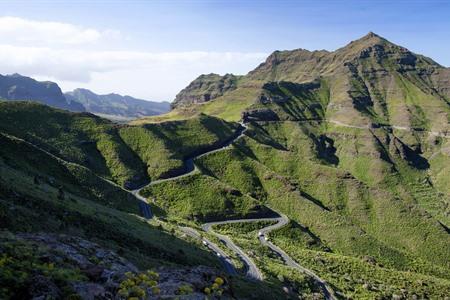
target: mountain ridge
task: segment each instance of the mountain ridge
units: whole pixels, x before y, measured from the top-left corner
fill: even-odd
[[[107,117],[113,120],[124,121],[150,115],[156,115],[168,112],[170,108],[170,102],[159,102],[149,101],[128,96],[124,96],[114,93],[103,95],[99,95],[87,89],[75,89],[74,91],[63,93],[57,83],[49,81],[38,81],[32,78],[15,73],[10,75],[0,75],[0,99],[11,101],[35,101],[57,108],[75,112],[82,112],[86,111]]]
[[[225,91],[222,95],[208,101],[202,101],[204,105],[191,105],[188,109],[184,109],[182,95],[175,104],[170,116],[192,115],[200,111],[218,116],[232,117],[228,120],[238,120],[245,111],[267,109],[267,105],[261,107],[259,99],[266,92],[264,86],[269,83],[286,82],[301,84],[312,82],[320,82],[325,85],[330,97],[324,109],[327,118],[354,125],[361,126],[368,123],[381,123],[394,122],[394,125],[417,127],[418,120],[422,119],[423,126],[427,123],[436,131],[447,130],[446,122],[441,122],[446,118],[441,110],[446,110],[449,96],[450,69],[444,67],[427,57],[416,54],[373,33],[369,33],[361,38],[351,42],[335,51],[312,51],[301,49],[286,51],[275,51],[261,64],[240,79],[232,90]],[[430,102],[439,117],[440,124],[432,115],[424,116],[422,105],[429,105],[423,98],[430,93]],[[198,89],[190,92],[202,97],[201,90]],[[399,105],[403,106],[402,110],[395,107]],[[158,119],[165,119],[162,115]]]
[[[64,233],[99,242],[100,246],[120,251],[126,259],[140,267],[155,268],[168,264],[175,268],[201,264],[216,268],[221,260],[233,265],[237,275],[223,273],[218,281],[232,287],[236,299],[331,299],[310,276],[290,267],[296,265],[311,271],[331,288],[338,299],[442,299],[450,294],[450,136],[449,74],[447,69],[427,58],[413,53],[372,33],[333,52],[299,50],[274,52],[266,61],[246,76],[208,74],[199,77],[181,93],[174,108],[169,114],[122,124],[117,124],[89,113],[70,113],[32,102],[0,102],[0,226],[20,237],[26,232]],[[269,208],[284,217],[285,226],[270,232],[261,232],[262,228],[272,227],[270,219],[242,220]],[[242,291],[240,275],[245,275],[250,264],[263,280]],[[208,220],[225,221],[236,218],[236,222],[222,222],[212,229],[227,239],[223,242],[206,232],[196,232]],[[179,288],[176,293],[195,290],[204,297],[218,289],[218,282],[211,287],[203,285]],[[137,215],[143,200],[152,214]],[[264,244],[274,245],[282,259]],[[18,282],[16,291],[28,283]],[[15,283],[20,276],[10,276]]]
[[[144,116],[161,114],[167,112],[170,107],[170,103],[166,102],[158,102],[145,100],[126,95],[124,96],[116,93],[102,94],[104,95],[97,94],[87,89],[79,88],[67,93],[66,91],[65,96],[69,99],[80,103],[85,107],[87,111],[94,113],[112,116],[112,117],[117,116],[128,118],[138,118]]]
[[[66,99],[63,94],[61,89],[56,83],[49,81],[38,81],[30,77],[23,76],[17,73],[10,75],[0,75],[0,98],[5,98],[3,99],[12,101],[27,100],[36,101],[58,108],[73,111],[85,111],[84,107],[80,104]]]

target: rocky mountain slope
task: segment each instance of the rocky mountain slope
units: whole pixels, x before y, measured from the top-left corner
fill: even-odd
[[[241,76],[236,76],[232,74],[227,74],[223,76],[216,74],[209,74],[207,75],[201,75],[188,86],[178,93],[171,105],[173,108],[185,106],[192,104],[202,103],[207,102],[221,96],[226,92],[234,90],[237,86],[237,84]]]
[[[267,99],[267,87],[282,82],[290,82],[298,85],[315,83],[320,85],[322,91],[330,95],[325,107],[326,118],[350,123],[354,125],[361,125],[390,123],[400,126],[409,126],[413,127],[428,126],[430,130],[447,131],[447,120],[445,114],[448,98],[449,69],[445,68],[428,58],[415,54],[372,33],[368,35],[333,52],[323,51],[310,51],[301,49],[290,51],[276,51],[268,57],[266,61],[248,74],[240,79],[234,88],[227,91],[210,103],[200,106],[195,110],[191,107],[186,113],[191,114],[196,111],[202,111],[210,114],[223,116],[229,119],[239,119],[243,110],[266,109],[262,101],[272,102],[278,107],[279,101],[290,97],[289,91],[275,99]],[[195,84],[198,79],[188,87],[191,94],[202,95],[202,89]],[[189,100],[180,98],[177,102],[181,113],[183,101],[190,104]],[[237,105],[241,109],[229,113]],[[300,116],[290,116],[292,120]],[[223,102],[229,103],[228,109]],[[430,99],[424,100],[428,95]]]
[[[436,297],[416,285],[422,275],[435,277],[437,281],[427,282],[435,290],[447,290],[438,281],[448,286],[450,231],[450,134],[449,69],[424,56],[416,54],[373,33],[369,34],[333,52],[304,50],[276,51],[254,70],[241,78],[234,87],[214,99],[194,104],[187,98],[185,106],[182,99],[168,115],[158,117],[158,121],[189,118],[201,112],[230,120],[243,120],[249,124],[246,136],[232,148],[200,158],[196,162],[202,172],[244,194],[250,195],[289,217],[292,225],[272,237],[274,242],[302,264],[317,272],[347,298],[373,298],[382,297],[407,298]],[[258,251],[258,243],[236,229],[235,237],[247,251]],[[186,180],[180,180],[165,186],[173,190],[182,190]],[[269,265],[268,273],[274,270],[276,262],[260,258],[261,267]],[[201,88],[189,92],[202,100]],[[195,179],[201,187],[206,180],[200,177]],[[157,197],[155,201],[164,207],[166,202]],[[266,255],[261,249],[257,257]]]
[[[52,82],[40,82],[28,77],[22,76],[18,74],[4,76],[0,74],[0,99],[13,101],[22,100],[33,100],[54,107],[71,111],[85,111],[85,108],[80,103],[66,99],[66,98],[57,84]]]
[[[99,278],[85,279],[86,272],[72,263],[63,264],[41,252],[35,258],[28,250],[42,234],[65,246],[68,242],[60,234],[69,235],[75,242],[95,249],[89,256],[79,251],[84,258],[104,266],[96,254],[99,248],[114,252],[114,262],[128,261],[141,271],[171,266],[176,271],[167,277],[180,278],[179,273],[197,278],[186,286],[176,286],[178,297],[186,293],[200,296],[221,297],[212,291],[237,299],[330,299],[311,277],[287,265],[285,260],[260,242],[268,240],[299,265],[315,273],[342,299],[445,299],[450,293],[450,189],[449,86],[448,69],[425,57],[413,53],[371,33],[334,52],[298,50],[275,52],[262,64],[247,75],[226,80],[216,75],[203,76],[181,93],[174,109],[166,115],[119,125],[88,113],[69,113],[32,102],[0,102],[0,228],[9,232],[4,240],[11,244],[24,243],[22,259],[40,265],[38,274],[12,276],[3,270],[17,269],[17,258],[8,247],[0,258],[0,279],[6,278],[20,287],[29,286],[29,277],[44,275],[42,282],[57,282],[57,291],[80,294],[73,284],[94,286],[127,298],[129,289],[143,299],[140,275],[131,274],[131,279],[118,288],[109,288]],[[220,256],[214,255],[196,238],[205,222],[246,218],[271,208],[289,219],[289,224],[262,237],[257,230],[270,224],[244,223],[240,220],[213,229],[229,237],[262,274],[262,282],[244,279],[248,265],[216,236],[202,230],[201,236],[222,249]],[[226,255],[238,275],[225,275],[220,263]],[[139,209],[144,199],[155,217],[151,220],[142,219]],[[246,130],[227,147],[223,147],[242,127],[236,120],[244,121]],[[174,292],[173,286],[156,283],[168,293]],[[147,299],[152,295],[153,281],[144,292]],[[150,181],[148,186],[130,193],[122,188],[139,188]],[[62,273],[52,271],[51,262],[60,268]],[[222,278],[219,283],[209,280],[217,274]],[[19,268],[27,273],[28,262]]]
[[[71,101],[81,103],[85,109],[89,112],[106,116],[112,118],[124,118],[129,119],[161,114],[168,112],[170,108],[170,104],[167,102],[155,102],[138,99],[128,96],[124,96],[116,94],[98,95],[87,89],[75,89],[74,91],[65,93],[66,98]]]

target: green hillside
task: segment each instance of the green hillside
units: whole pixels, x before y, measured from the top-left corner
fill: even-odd
[[[192,220],[190,209],[203,210],[199,203],[218,203],[207,193],[191,194],[202,186],[197,180],[218,182],[288,216],[292,224],[273,234],[273,241],[301,263],[316,271],[319,276],[327,279],[344,298],[441,298],[449,292],[450,222],[450,194],[448,188],[448,136],[450,112],[448,93],[448,70],[430,59],[413,53],[371,33],[334,52],[298,50],[275,52],[261,65],[239,80],[236,87],[208,101],[191,90],[185,103],[192,103],[192,94],[201,100],[197,104],[183,105],[183,94],[179,94],[176,108],[167,117],[159,116],[157,120],[190,118],[202,112],[232,120],[245,119],[249,128],[245,138],[235,142],[234,147],[202,157],[194,161],[203,175],[153,186],[143,194],[154,197],[156,205],[169,215],[177,214]],[[275,262],[263,262],[270,256],[252,235],[241,236],[242,232],[229,232],[245,250],[260,253],[255,256],[267,274],[279,269]],[[200,76],[192,87],[199,86]]]
[[[25,232],[61,233],[81,237],[117,251],[141,268],[171,266],[175,268],[203,265],[214,268],[229,289],[222,291],[237,299],[333,299],[321,288],[326,284],[288,264],[289,260],[264,242],[272,242],[296,262],[325,281],[340,299],[445,299],[450,293],[450,157],[449,144],[450,104],[449,71],[431,60],[371,33],[333,52],[298,50],[273,52],[262,64],[245,76],[209,74],[199,77],[178,95],[172,111],[166,115],[144,118],[125,125],[119,125],[87,113],[70,113],[29,102],[0,102],[0,227],[18,236]],[[241,219],[274,216],[276,211],[283,216],[284,226],[263,235],[259,230],[276,222],[265,220],[245,224]],[[140,200],[125,190],[138,187],[152,209],[154,219],[146,220],[140,216]],[[225,275],[219,260],[226,254],[235,262],[237,275]],[[206,222],[235,220],[229,224],[212,226],[214,232],[228,236],[242,252],[237,251],[221,236],[209,231]],[[252,265],[245,260],[247,256],[261,273],[262,281],[248,280]],[[224,253],[207,251],[214,242]]]
[[[0,131],[23,139],[65,160],[85,166],[99,175],[114,181],[121,185],[129,187],[137,186],[154,179],[182,170],[183,166],[182,158],[205,148],[220,143],[233,135],[237,125],[225,122],[216,118],[203,115],[188,121],[163,124],[151,124],[143,126],[136,126],[118,125],[89,113],[71,113],[55,109],[32,102],[2,102],[0,106]]]
[[[141,217],[138,199],[118,185],[101,177],[97,169],[91,169],[79,163],[73,153],[92,154],[81,147],[79,137],[93,131],[102,136],[123,130],[122,134],[127,135],[128,126],[116,126],[102,119],[86,114],[72,114],[29,102],[1,103],[2,129],[0,133],[0,260],[1,298],[29,297],[41,293],[55,293],[61,297],[79,297],[85,284],[100,291],[104,288],[115,294],[119,293],[117,287],[108,285],[92,274],[92,266],[102,261],[100,268],[111,268],[111,264],[124,264],[125,258],[141,270],[166,268],[175,275],[179,270],[200,267],[199,271],[210,270],[217,276],[227,277],[217,257],[202,247],[199,241],[188,237],[175,224],[159,220],[146,220]],[[229,137],[237,126],[214,118],[204,116],[187,124],[178,122],[164,125],[168,138],[164,140],[174,151],[188,149],[193,153]],[[226,295],[232,294],[242,298],[272,299],[274,295],[280,295],[280,291],[269,284],[252,282],[240,277],[227,278]],[[27,239],[51,239],[55,237],[69,241],[77,248],[69,248],[61,242],[55,242],[59,250],[39,246]],[[112,268],[113,282],[122,281],[126,276],[123,270]],[[107,249],[94,252],[86,248],[91,241]],[[118,254],[121,258],[104,257],[104,253],[111,250]],[[197,139],[186,140],[180,137],[192,135],[198,128]],[[74,253],[80,249],[87,253],[88,261]],[[103,266],[103,259],[114,259]],[[60,260],[64,254],[71,257]],[[197,290],[203,293],[203,287],[199,286]],[[24,138],[15,137],[12,132]],[[172,284],[184,285],[182,282]],[[183,156],[176,157],[181,161]],[[45,282],[45,287],[39,284]],[[99,150],[96,155],[102,154]]]

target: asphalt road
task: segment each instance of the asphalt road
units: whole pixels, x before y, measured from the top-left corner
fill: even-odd
[[[272,231],[281,228],[289,223],[288,217],[282,214],[278,214],[281,216],[277,218],[268,218],[246,219],[224,221],[207,223],[202,225],[202,229],[215,235],[226,242],[227,247],[239,255],[244,262],[248,267],[247,276],[254,279],[262,280],[263,276],[261,272],[254,263],[252,259],[249,257],[226,236],[216,233],[212,230],[212,226],[216,225],[248,222],[271,221],[276,221],[277,223],[260,229],[258,233],[258,238],[261,243],[271,249],[281,257],[282,257],[286,265],[295,269],[312,277],[320,287],[326,299],[333,300],[337,299],[333,289],[329,286],[327,282],[322,279],[309,269],[303,267],[296,262],[284,251],[268,240],[268,234]]]
[[[136,189],[130,191],[139,201],[139,208],[143,217],[150,220],[153,216],[151,209],[151,207],[148,203],[146,198],[140,195],[140,191],[147,186],[156,184],[167,181],[176,180],[183,177],[191,175],[197,171],[197,167],[195,166],[194,161],[197,158],[229,148],[232,144],[234,142],[244,136],[247,129],[247,127],[244,123],[240,123],[240,127],[233,136],[220,147],[212,150],[201,153],[193,157],[188,158],[184,161],[185,169],[184,173],[180,174],[176,176],[165,179],[156,180],[142,186]]]
[[[200,234],[195,229],[188,227],[181,227],[182,226],[179,227],[181,231],[195,239],[201,239],[204,246],[213,251],[218,257],[227,273],[230,275],[237,275],[237,271],[232,263],[231,258],[219,247],[216,244],[205,238],[202,238]]]
[[[327,282],[322,279],[310,270],[303,267],[293,260],[288,254],[268,240],[265,239],[265,236],[257,236],[262,244],[267,246],[283,258],[284,261],[287,266],[294,268],[312,277],[322,290],[326,299],[334,300],[338,298],[335,295],[334,290],[329,286]]]
[[[263,280],[263,275],[252,259],[240,248],[234,244],[234,242],[227,236],[219,234],[213,231],[212,228],[213,225],[221,224],[225,224],[229,222],[238,223],[239,220],[234,220],[238,222],[231,221],[217,222],[207,223],[202,225],[203,230],[212,234],[216,236],[223,241],[226,246],[231,250],[236,253],[239,258],[244,262],[247,268],[246,277],[257,280]]]
[[[310,270],[303,267],[297,263],[281,249],[266,239],[267,235],[272,231],[280,228],[289,223],[289,219],[282,214],[277,218],[267,218],[245,219],[206,223],[202,225],[202,229],[215,235],[244,262],[247,268],[246,277],[256,280],[263,280],[263,275],[252,259],[227,236],[216,233],[212,229],[213,225],[248,222],[271,221],[276,221],[277,223],[260,229],[258,233],[258,238],[261,243],[280,255],[287,265],[300,271],[312,277],[322,289],[326,299],[336,299],[333,289],[323,280]],[[165,181],[174,180],[191,175],[197,171],[194,161],[197,158],[226,149],[234,142],[244,136],[247,126],[241,122],[241,129],[228,141],[219,148],[199,154],[194,157],[188,158],[184,161],[186,169],[184,173],[170,178],[153,181],[149,185],[157,184]],[[179,227],[184,233],[194,238],[201,239],[203,244],[217,255],[229,276],[238,274],[230,258],[223,250],[214,243],[202,237],[195,229],[188,227]],[[147,219],[151,219],[153,215],[150,206],[147,202],[147,199],[139,194],[142,189],[146,186],[130,191],[137,199],[141,200],[139,205],[142,215]],[[334,122],[340,125],[338,122]]]

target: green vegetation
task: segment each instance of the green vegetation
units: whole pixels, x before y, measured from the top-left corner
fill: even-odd
[[[49,152],[62,159],[87,167],[98,175],[113,180],[119,184],[128,187],[140,185],[148,181],[148,177],[155,179],[179,172],[185,168],[182,161],[187,156],[221,144],[233,135],[239,125],[204,115],[185,121],[172,122],[142,126],[133,126],[117,125],[93,115],[84,113],[69,113],[31,102],[0,103],[0,131],[25,140]]]
[[[267,201],[271,206],[287,215],[296,222],[276,233],[278,239],[289,238],[294,249],[308,249],[312,251],[331,251],[343,257],[371,257],[387,270],[400,271],[405,281],[409,273],[433,275],[436,281],[448,277],[447,252],[449,241],[446,231],[432,219],[427,218],[419,206],[415,204],[413,191],[401,188],[409,177],[419,181],[423,173],[404,161],[397,154],[378,146],[383,134],[382,128],[374,135],[358,129],[348,129],[293,122],[279,122],[251,127],[248,138],[241,140],[235,149],[214,153],[196,161],[202,171],[229,184],[244,193],[257,192],[258,198]],[[334,144],[339,162],[338,169],[319,158],[322,148],[316,146],[315,137],[325,134],[340,142]],[[344,159],[356,145],[358,152],[357,160]],[[392,173],[391,163],[396,161],[397,173]]]
[[[276,224],[278,222],[274,221],[261,221],[259,222],[250,222],[234,223],[215,225],[213,226],[213,230],[218,233],[225,235],[237,233],[246,233],[250,231],[254,231],[256,232],[261,228]]]
[[[114,203],[110,203],[111,199],[91,195],[80,186],[76,190],[76,185],[71,187],[62,177],[55,181],[46,179],[35,175],[32,169],[21,170],[23,156],[16,155],[15,159],[8,162],[0,159],[0,228],[9,230],[13,232],[35,232],[68,233],[83,237],[89,240],[94,240],[105,247],[116,250],[137,265],[143,267],[153,267],[162,264],[197,264],[218,265],[217,261],[206,252],[177,238],[174,234],[144,221],[137,215],[137,200],[131,196],[130,201],[124,208]],[[60,197],[61,185],[64,192],[64,197]],[[127,212],[128,207],[133,214]],[[141,250],[136,252],[136,246]],[[125,209],[125,211],[118,210],[117,208]],[[169,243],[172,247],[166,248]],[[46,166],[51,167],[49,162]]]
[[[45,231],[78,235],[120,252],[143,269],[162,265],[218,265],[218,260],[199,246],[199,241],[182,240],[177,225],[186,224],[198,228],[201,222],[268,215],[268,207],[289,217],[289,225],[269,234],[271,240],[299,263],[327,281],[344,298],[443,298],[450,293],[449,144],[444,134],[449,131],[448,87],[441,84],[448,81],[448,72],[431,60],[414,54],[373,34],[369,35],[333,52],[299,50],[275,52],[255,70],[242,77],[205,76],[183,92],[175,110],[163,116],[135,121],[128,125],[118,125],[89,114],[73,114],[30,103],[0,103],[0,227],[15,232]],[[260,299],[313,298],[319,290],[312,279],[285,265],[281,258],[258,241],[256,232],[268,222],[221,225],[214,229],[227,235],[253,259],[265,276],[264,283],[248,282],[239,277],[212,283],[206,287],[179,286],[179,295],[199,291],[219,297],[229,287],[243,297]],[[139,217],[137,199],[104,177],[128,188],[154,181],[142,190],[160,221],[146,221]],[[219,147],[235,136],[239,125],[230,121],[248,120],[247,134],[229,147],[194,159],[195,171],[172,180],[170,178],[192,169],[192,157]],[[123,297],[143,296],[134,274],[133,283],[124,285]]]
[[[303,266],[312,270],[321,276],[325,280],[334,286],[347,297],[360,299],[365,298],[400,298],[409,299],[414,298],[423,299],[443,299],[450,291],[450,281],[447,279],[443,279],[412,272],[402,272],[384,267],[379,264],[371,257],[357,258],[303,249],[299,247],[291,247],[294,240],[290,239],[274,237],[274,243],[286,250],[291,256]]]
[[[223,287],[224,281],[221,277],[217,277],[214,281],[212,285],[203,289],[204,293],[209,296],[221,297],[223,292]]]
[[[217,118],[211,117],[202,114],[197,117],[188,120],[169,122],[157,124],[149,124],[142,126],[127,126],[120,129],[119,133],[121,137],[148,167],[147,171],[152,179],[165,178],[175,174],[185,169],[183,160],[197,153],[220,146],[225,141],[235,134],[238,125],[234,123],[229,123]]]
[[[156,206],[161,213],[170,217],[178,217],[203,222],[203,221],[223,219],[236,218],[259,213],[260,208],[257,202],[253,199],[211,177],[199,174],[196,174],[175,180],[170,180],[154,185],[147,186],[140,194],[152,200],[152,205]]]
[[[282,259],[267,247],[261,245],[257,239],[258,229],[271,225],[272,222],[262,221],[260,222],[225,224],[214,226],[214,230],[221,233],[230,236],[236,244],[240,247],[254,260],[258,267],[263,273],[265,277],[265,281],[273,285],[274,289],[286,293],[284,297],[288,297],[292,298],[301,297],[305,299],[314,299],[313,294],[319,292],[319,288],[314,283],[312,279],[294,269],[286,267]]]
[[[101,176],[112,179],[122,185],[133,179],[145,180],[144,168],[142,163],[121,139],[114,124],[110,122],[90,114],[77,114],[53,109],[36,103],[10,102],[1,104],[0,111],[0,131],[24,139],[65,160],[86,166]]]
[[[62,190],[69,193],[72,193],[78,196],[88,198],[102,205],[137,214],[138,212],[138,202],[133,196],[118,186],[112,184],[99,177],[86,168],[72,163],[68,163],[55,157],[24,141],[19,139],[0,134],[0,141],[2,145],[0,149],[0,164],[2,168],[1,174],[5,176],[7,171],[21,172],[26,173],[28,177],[33,178],[33,186],[47,185],[53,188]]]
[[[154,297],[160,294],[160,290],[158,287],[159,274],[150,270],[144,273],[134,274],[130,272],[125,273],[126,279],[120,283],[118,293],[121,299],[145,299],[147,296],[147,292],[149,289]]]

